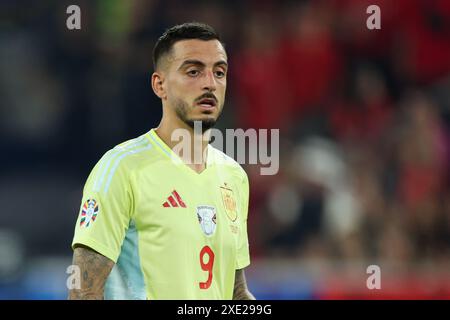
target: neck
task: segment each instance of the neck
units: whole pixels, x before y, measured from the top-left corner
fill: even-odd
[[[203,132],[200,130],[195,130],[185,123],[176,117],[169,119],[163,116],[163,117],[159,125],[155,130],[158,135],[165,144],[171,148],[173,152],[177,154],[181,158],[183,162],[197,172],[201,172],[206,168],[207,148],[209,141],[210,130]]]

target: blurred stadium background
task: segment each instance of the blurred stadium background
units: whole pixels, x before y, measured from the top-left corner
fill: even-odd
[[[210,23],[221,33],[227,46],[231,67],[226,105],[218,128],[280,128],[281,168],[276,176],[260,176],[258,166],[247,166],[251,187],[249,235],[251,246],[252,263],[247,272],[249,287],[259,299],[450,298],[450,1],[395,0],[267,1],[183,1],[179,0],[27,1],[1,0],[0,5],[0,204],[0,299],[66,299],[66,269],[71,261],[71,241],[85,179],[95,163],[105,151],[122,141],[141,134],[158,124],[162,107],[150,88],[151,50],[158,36],[170,25],[195,20]],[[71,4],[79,4],[82,14],[82,31],[69,31],[66,27],[66,7]],[[376,3],[381,9],[381,30],[368,30],[366,7]],[[366,268],[374,264],[381,267],[381,290],[368,290]]]

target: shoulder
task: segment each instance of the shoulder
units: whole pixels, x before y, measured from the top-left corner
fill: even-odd
[[[146,159],[149,153],[151,153],[152,145],[148,139],[144,134],[136,138],[128,140],[117,145],[113,148],[107,151],[100,160],[99,163],[104,163],[109,164],[111,168],[118,167],[125,169],[132,170],[139,166],[142,162],[142,160]]]
[[[248,177],[246,172],[240,164],[235,160],[226,154],[222,151],[213,147],[213,146],[209,145],[209,150],[213,159],[214,164],[217,165],[222,166],[222,169],[225,170],[234,176],[238,180],[248,184]]]
[[[145,164],[145,162],[152,158],[147,155],[151,154],[153,147],[146,136],[144,135],[128,140],[115,146],[115,147],[107,151],[99,160],[92,171],[89,180],[93,179],[94,189],[101,190],[104,185],[106,190],[112,181],[124,180],[128,179],[131,173]]]

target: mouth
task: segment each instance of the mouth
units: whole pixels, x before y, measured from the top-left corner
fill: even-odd
[[[216,107],[217,106],[217,102],[215,99],[211,98],[204,98],[200,100],[197,103],[198,106],[205,109],[212,109]]]

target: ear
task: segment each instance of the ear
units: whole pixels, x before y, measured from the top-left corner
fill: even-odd
[[[158,72],[155,72],[152,74],[151,81],[152,88],[154,92],[159,98],[163,100],[166,98],[166,94],[164,86],[164,76],[162,73]]]

